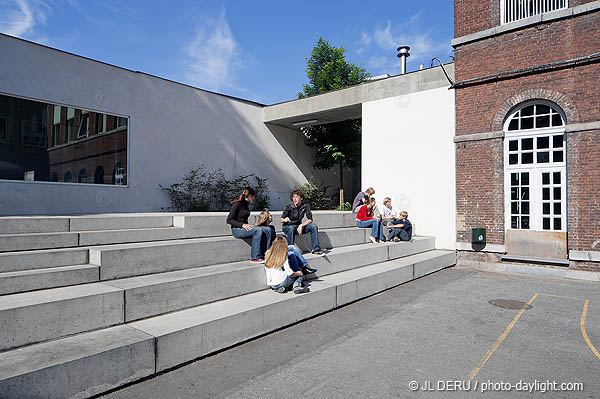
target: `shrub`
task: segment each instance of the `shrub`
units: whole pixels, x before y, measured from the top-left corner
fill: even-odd
[[[307,202],[312,210],[328,210],[333,209],[333,202],[331,198],[326,193],[328,186],[320,187],[314,183],[312,175],[308,182],[300,187],[303,193],[304,201]]]
[[[334,209],[337,211],[348,211],[352,210],[352,206],[349,202],[345,202],[343,205],[339,205]]]
[[[160,189],[168,193],[171,203],[170,209],[182,212],[213,211],[229,211],[231,204],[231,200],[239,196],[245,186],[253,186],[256,192],[254,209],[262,209],[268,207],[269,201],[269,186],[266,178],[261,178],[252,174],[239,176],[230,180],[226,179],[222,169],[218,169],[212,172],[206,172],[203,164],[184,176],[182,182],[172,184],[167,187],[159,185]],[[250,184],[253,176],[256,184]]]

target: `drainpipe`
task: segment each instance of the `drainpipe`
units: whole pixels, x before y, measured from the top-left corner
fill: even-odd
[[[405,74],[406,72],[406,59],[410,56],[409,52],[410,48],[409,46],[401,46],[397,48],[398,53],[397,56],[401,61],[401,70],[400,74]]]

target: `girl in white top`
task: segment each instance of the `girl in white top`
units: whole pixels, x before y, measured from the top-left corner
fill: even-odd
[[[279,236],[274,241],[265,258],[265,268],[267,285],[276,292],[283,293],[287,290],[292,289],[297,294],[308,292],[308,288],[303,286],[303,273],[300,267],[294,263],[291,267],[288,258],[288,243],[285,237]]]

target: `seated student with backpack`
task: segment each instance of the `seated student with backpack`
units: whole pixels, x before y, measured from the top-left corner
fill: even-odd
[[[407,219],[408,215],[407,211],[402,211],[399,215],[399,219],[393,221],[391,225],[392,229],[388,237],[388,240],[397,242],[402,241],[412,241],[412,226],[411,222]]]
[[[292,202],[287,204],[284,209],[281,216],[282,228],[287,237],[289,245],[293,245],[295,241],[295,236],[309,233],[311,237],[312,253],[319,256],[324,255],[320,247],[318,235],[318,227],[313,221],[313,217],[308,203],[303,203],[303,192],[299,189],[294,189],[291,193]],[[305,215],[307,220],[303,222]]]
[[[316,272],[315,268],[307,270],[307,263],[305,258],[297,251],[293,245],[289,245],[285,237],[279,236],[273,242],[272,246],[267,252],[264,266],[266,274],[266,281],[268,286],[276,292],[281,293],[291,290],[296,294],[309,292],[309,289],[303,283],[304,275],[310,273]],[[294,247],[294,249],[289,248]]]
[[[374,215],[374,209],[376,209],[376,202],[374,197],[370,197],[368,203],[360,207],[356,215],[356,222],[358,227],[363,228],[371,227],[371,233],[369,239],[374,243],[379,242],[383,235],[381,231],[381,224],[379,218]]]

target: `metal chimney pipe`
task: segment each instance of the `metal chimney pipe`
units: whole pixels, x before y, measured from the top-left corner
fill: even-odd
[[[398,53],[397,56],[401,61],[401,70],[400,74],[405,74],[406,72],[406,59],[410,56],[409,52],[410,48],[409,46],[401,46],[397,48]]]

